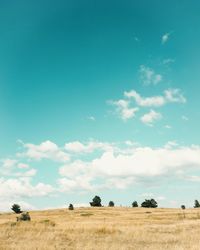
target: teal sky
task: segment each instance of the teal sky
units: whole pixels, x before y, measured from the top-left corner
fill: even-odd
[[[31,1],[20,0],[18,1],[0,1],[0,129],[0,195],[5,204],[0,209],[7,210],[14,201],[22,204],[27,208],[40,208],[66,206],[70,203],[86,205],[96,193],[101,196],[104,204],[113,199],[118,204],[130,205],[133,200],[141,201],[145,198],[151,197],[156,198],[161,206],[178,207],[183,203],[189,206],[193,206],[193,200],[200,198],[199,190],[200,180],[200,110],[200,83],[200,28],[200,2],[187,0],[166,2],[153,0],[127,1],[57,1],[53,0]]]

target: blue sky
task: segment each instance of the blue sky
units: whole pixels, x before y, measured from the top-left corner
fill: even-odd
[[[0,118],[0,190],[1,210],[7,210],[13,202],[17,202],[26,208],[42,208],[66,206],[70,203],[86,205],[96,194],[101,196],[105,205],[112,199],[118,204],[130,205],[133,200],[141,201],[146,198],[153,197],[157,199],[160,206],[178,207],[183,203],[189,206],[193,206],[193,200],[200,198],[198,191],[200,182],[200,152],[199,137],[200,113],[199,108],[200,78],[200,46],[200,19],[199,15],[200,5],[197,1],[169,1],[164,3],[160,1],[62,1],[0,1]]]

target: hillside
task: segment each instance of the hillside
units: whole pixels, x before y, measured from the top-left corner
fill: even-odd
[[[62,209],[43,211],[34,211],[30,212],[31,218],[31,222],[16,222],[16,214],[8,213],[0,215],[0,250],[12,249],[17,250],[55,249],[62,250],[80,249],[89,250],[99,249],[119,250],[138,249],[149,250],[174,249],[178,250],[187,249],[199,249],[200,210],[196,209],[185,209],[185,217],[181,209],[158,209],[128,208],[117,207],[113,208],[78,208],[73,211]]]

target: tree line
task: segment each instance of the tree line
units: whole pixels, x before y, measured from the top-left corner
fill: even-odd
[[[146,208],[157,208],[158,206],[158,204],[156,200],[154,199],[146,199],[141,203],[141,207]],[[103,207],[102,203],[101,202],[101,198],[99,196],[95,196],[90,203],[90,206],[93,207]],[[11,208],[16,214],[20,214],[24,212],[21,209],[20,205],[16,204],[13,204]],[[195,200],[194,203],[194,208],[200,208],[200,204],[198,200]],[[137,201],[133,201],[131,205],[133,206],[131,207],[139,207],[139,206]],[[115,205],[114,201],[109,201],[108,206],[109,207],[114,207]],[[70,210],[74,210],[74,208],[73,204],[69,204],[68,209]],[[184,209],[186,208],[185,205],[181,205],[181,208]]]

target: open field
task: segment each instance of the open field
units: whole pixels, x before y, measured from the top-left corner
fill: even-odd
[[[127,250],[131,249],[152,250],[174,249],[178,250],[187,249],[200,250],[200,209],[185,209],[185,217],[181,209],[164,209],[124,208],[120,207],[110,208],[103,208],[78,208],[73,211],[65,209],[42,211],[36,211],[30,212],[32,222],[16,222],[16,215],[12,213],[0,214],[0,250],[12,249],[16,250],[43,249],[47,250],[56,249],[61,250],[65,249],[69,250],[73,249],[90,250],[98,249],[105,250]]]

